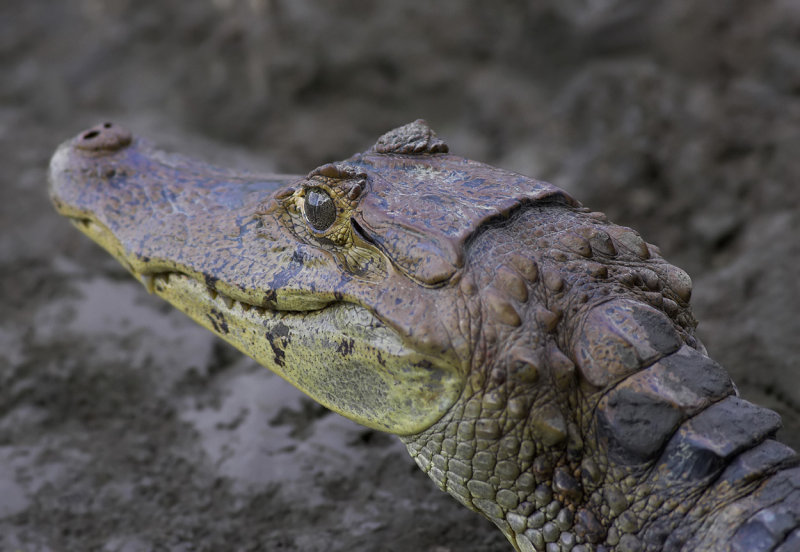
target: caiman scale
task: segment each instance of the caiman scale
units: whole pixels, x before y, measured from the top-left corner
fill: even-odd
[[[685,272],[667,262],[633,230],[613,224],[553,185],[448,153],[448,148],[422,119],[386,133],[367,152],[317,168],[304,177],[256,175],[222,169],[163,152],[119,126],[106,122],[60,145],[49,166],[50,193],[57,210],[107,250],[153,292],[329,408],[364,425],[398,435],[422,470],[459,502],[491,519],[517,551],[685,550],[800,551],[800,470],[795,452],[772,438],[781,423],[778,414],[738,398],[734,384],[694,335],[696,323],[690,311],[691,280]]]

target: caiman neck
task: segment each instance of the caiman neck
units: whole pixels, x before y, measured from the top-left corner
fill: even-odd
[[[442,489],[470,509],[480,512],[500,529],[517,551],[569,550],[573,552],[596,550],[638,551],[687,550],[750,550],[748,543],[773,539],[778,544],[795,519],[782,511],[782,501],[790,500],[800,482],[797,454],[790,448],[769,438],[728,460],[709,461],[709,455],[698,450],[675,452],[685,444],[687,430],[675,434],[659,460],[632,466],[611,463],[595,449],[581,447],[580,439],[568,434],[561,445],[543,450],[535,442],[537,430],[522,420],[494,419],[484,406],[486,396],[476,395],[455,407],[454,412],[421,434],[401,438],[417,464]],[[758,407],[732,397],[722,409],[740,409],[752,415]],[[679,475],[671,471],[675,467],[687,468],[686,462],[694,466]],[[500,435],[503,420],[506,424],[507,435]],[[764,510],[764,503],[776,504],[768,511]],[[760,430],[775,429],[765,425]]]
[[[786,522],[779,513],[766,515],[756,528],[743,522],[765,505],[764,495],[785,501],[793,488],[780,489],[780,481],[800,484],[800,470],[780,472],[797,464],[795,451],[771,439],[780,424],[777,414],[736,397],[730,380],[719,365],[686,343],[677,334],[656,344],[660,347],[641,369],[600,389],[560,384],[548,377],[573,365],[557,341],[542,346],[538,357],[522,356],[512,369],[474,370],[459,401],[440,421],[421,433],[402,438],[415,462],[440,488],[454,496],[460,503],[492,520],[518,551],[568,550],[575,552],[610,550],[633,552],[672,550],[728,550],[732,543],[718,539],[737,539],[746,551],[745,543],[769,530],[780,536]],[[627,300],[614,300],[582,307],[575,317],[585,322],[629,308],[644,326],[643,317]],[[702,528],[706,525],[740,523],[742,528],[718,528],[708,536]],[[556,383],[534,393],[532,381]],[[495,347],[484,341],[476,349],[490,352]],[[566,405],[577,403],[582,406],[569,410]]]
[[[739,467],[751,476],[732,475],[729,488],[711,485],[730,466],[734,475],[737,455],[766,439],[777,429],[778,415],[735,398],[735,389],[723,368],[706,356],[704,348],[694,337],[684,273],[662,260],[632,231],[603,223],[581,209],[552,206],[525,210],[502,226],[486,230],[470,243],[470,256],[483,261],[468,265],[459,285],[465,318],[457,327],[474,342],[473,365],[458,402],[432,426],[403,440],[419,467],[458,501],[493,521],[518,551],[551,550],[661,550],[674,528],[683,528],[682,541],[701,532],[695,520],[746,493],[760,476],[755,468]],[[613,251],[607,235],[629,250],[627,264],[574,262],[584,249],[578,234],[588,236],[594,250]]]
[[[420,434],[402,438],[417,465],[443,490],[449,493],[465,506],[481,513],[493,522],[517,549],[526,551],[543,549],[546,543],[562,540],[567,544],[576,545],[575,534],[576,512],[582,512],[583,490],[579,477],[581,469],[598,473],[597,466],[590,460],[584,463],[571,461],[567,441],[557,428],[549,428],[551,440],[562,440],[563,445],[544,448],[537,442],[536,431],[520,416],[516,419],[503,416],[492,407],[495,399],[491,392],[483,395],[477,394],[458,404],[448,416]]]

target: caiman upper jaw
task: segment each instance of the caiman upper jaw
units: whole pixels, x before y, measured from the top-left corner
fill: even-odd
[[[295,177],[258,177],[205,166],[177,156],[166,155],[120,126],[107,122],[86,130],[60,146],[51,160],[49,176],[50,196],[57,210],[111,253],[152,292],[152,277],[172,273],[184,274],[206,283],[210,290],[245,304],[280,310],[315,310],[337,300],[333,293],[298,291],[291,288],[267,289],[256,279],[243,277],[242,256],[258,257],[263,251],[251,231],[259,224],[252,213],[259,199],[290,181]],[[237,267],[223,275],[215,264]],[[216,264],[208,258],[217,254]]]

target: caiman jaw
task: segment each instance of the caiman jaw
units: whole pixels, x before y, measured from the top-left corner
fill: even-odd
[[[343,291],[331,287],[343,277],[335,272],[315,284],[302,278],[303,270],[323,275],[337,268],[328,254],[288,240],[278,243],[263,236],[281,229],[269,228],[256,216],[260,204],[274,192],[300,178],[235,174],[160,152],[115,126],[101,125],[60,146],[50,165],[50,194],[58,211],[115,257],[147,288],[327,407],[369,427],[398,434],[415,433],[431,425],[455,402],[462,388],[462,375],[449,358],[418,346],[371,306],[365,292],[358,296],[359,280]]]
[[[302,304],[294,296],[290,301],[280,299],[280,294],[269,304],[256,304],[229,296],[210,287],[198,278],[179,271],[147,272],[139,272],[135,267],[143,262],[132,261],[125,255],[121,244],[102,224],[87,218],[71,218],[73,224],[112,254],[144,285],[148,292],[156,294],[226,341],[291,382],[326,406],[364,425],[400,434],[412,433],[433,423],[445,406],[430,408],[432,404],[448,402],[452,393],[427,381],[438,359],[423,355],[408,347],[397,334],[366,308],[349,302],[305,296]],[[416,393],[391,394],[379,391],[391,385],[398,389],[396,374],[401,371],[404,375],[405,387],[417,389]],[[416,409],[405,399],[415,394],[424,398],[425,411]],[[336,369],[350,384],[342,386],[340,377],[330,375]],[[326,371],[312,370],[309,366],[328,366]],[[402,399],[405,407],[393,403]],[[293,309],[280,308],[288,303]]]

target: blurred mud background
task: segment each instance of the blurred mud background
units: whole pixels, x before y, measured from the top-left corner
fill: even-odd
[[[424,116],[449,143],[453,152],[552,181],[618,222],[634,227],[694,277],[699,333],[712,355],[731,371],[744,397],[780,410],[786,423],[780,437],[797,448],[800,443],[800,4],[795,0],[674,1],[592,0],[395,2],[283,0],[77,0],[73,2],[2,0],[0,12],[0,551],[287,550],[314,551],[508,551],[501,534],[434,488],[393,438],[364,429],[326,411],[145,292],[121,267],[51,210],[46,194],[45,167],[56,144],[98,121],[115,120],[171,149],[242,167],[300,173],[369,147],[381,132]]]

